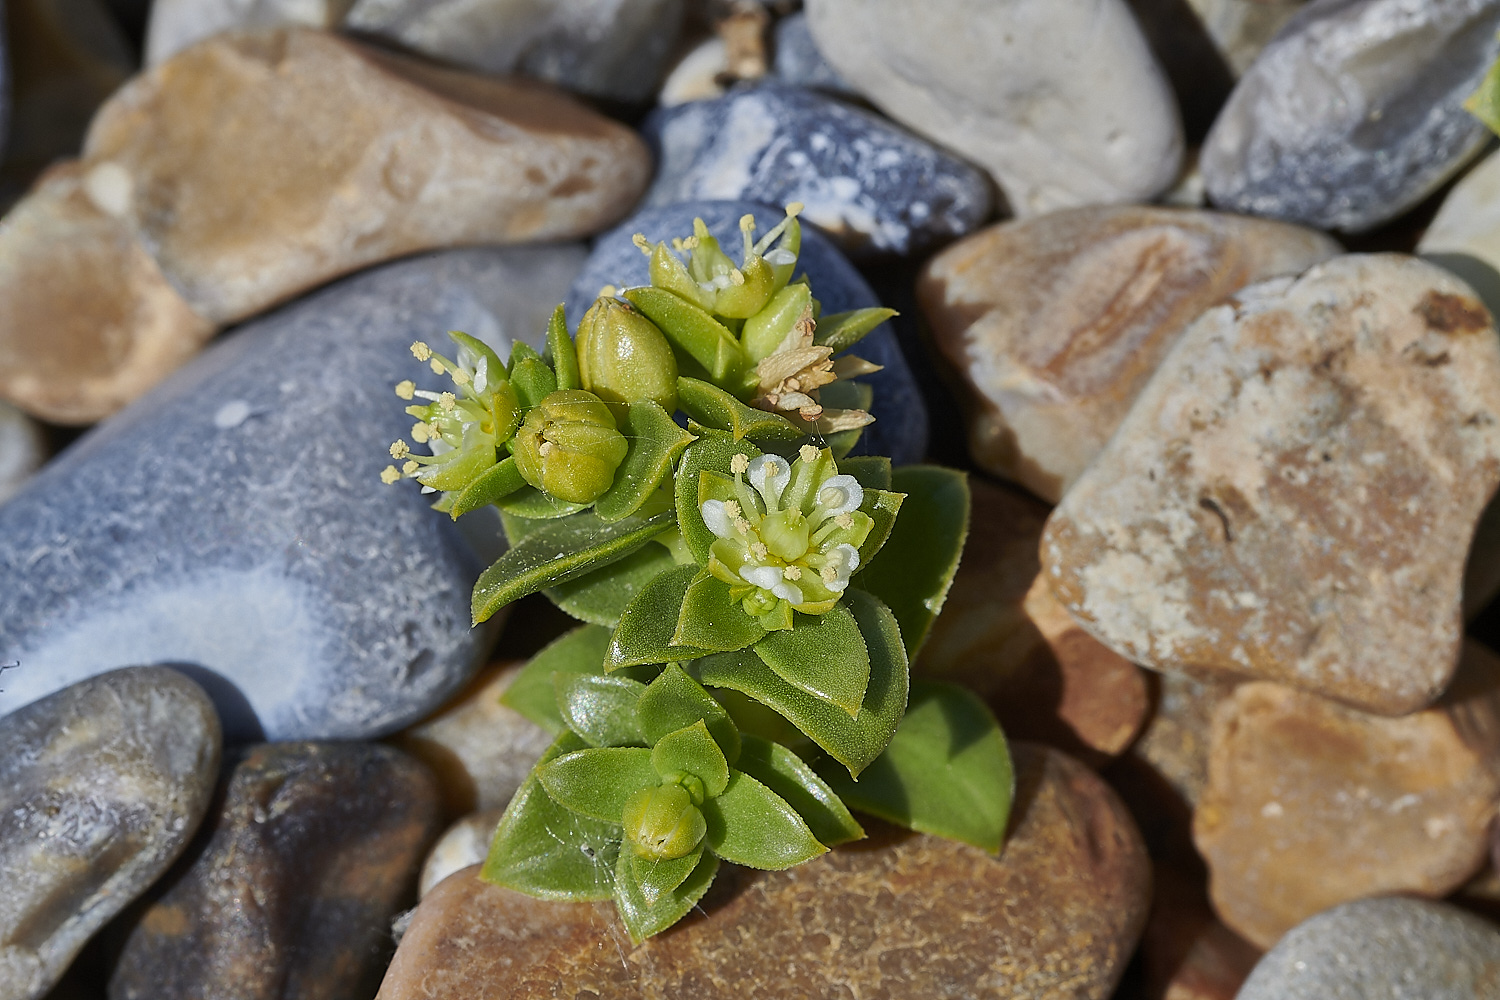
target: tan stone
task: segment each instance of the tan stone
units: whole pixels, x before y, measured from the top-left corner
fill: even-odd
[[[1078,209],[997,225],[959,241],[929,262],[918,282],[918,294],[940,350],[963,374],[973,400],[969,442],[976,461],[987,470],[1018,482],[1045,499],[1058,500],[1111,435],[1168,350],[1195,318],[1245,285],[1277,275],[1294,274],[1339,252],[1338,244],[1322,234],[1294,225],[1203,211],[1128,206]]]
[[[914,667],[917,673],[962,683],[986,698],[1009,736],[1049,744],[1096,764],[1122,751],[1135,736],[1149,706],[1143,673],[1083,631],[1039,579],[1037,547],[1048,508],[1017,492],[972,479],[971,530],[955,582]]]
[[[213,333],[213,325],[183,301],[126,223],[101,207],[85,167],[67,163],[48,172],[30,195],[13,209],[0,227],[0,395],[26,411],[59,424],[90,423],[122,407],[192,356]]]
[[[1313,914],[1351,900],[1400,892],[1437,898],[1456,889],[1483,867],[1488,855],[1488,826],[1500,801],[1496,756],[1500,751],[1500,658],[1471,644],[1454,688],[1437,707],[1400,718],[1373,716],[1285,686],[1261,682],[1242,685],[1219,709],[1214,718],[1208,782],[1194,816],[1194,839],[1211,869],[1211,895],[1225,923],[1262,947],[1269,947],[1288,929]]]
[[[482,810],[463,817],[449,827],[432,847],[423,863],[418,885],[418,897],[424,897],[438,884],[452,874],[463,869],[483,862],[488,854],[488,848],[504,812],[503,807]]]
[[[1213,714],[1220,703],[1231,695],[1241,680],[1231,675],[1213,672],[1195,675],[1175,673],[1157,674],[1157,696],[1155,710],[1131,750],[1168,782],[1183,801],[1190,805],[1197,803],[1207,779],[1210,732]]]
[[[144,60],[149,65],[154,65],[195,43],[221,32],[237,29],[274,27],[293,24],[332,30],[336,28],[353,5],[354,0],[152,0],[144,45]]]
[[[1400,714],[1427,706],[1445,687],[1459,658],[1461,577],[1474,526],[1500,478],[1500,347],[1488,313],[1461,282],[1413,257],[1342,256],[1295,279],[1272,279],[1207,312],[1183,335],[1106,447],[1055,509],[1044,533],[1041,558],[1054,592],[1091,633],[1133,661],[1159,669],[1207,667],[1293,684],[1377,713]]]
[[[553,738],[541,728],[499,701],[520,669],[520,663],[496,663],[485,670],[441,711],[391,738],[392,743],[426,763],[437,778],[446,814],[457,817],[479,810],[504,808]]]
[[[788,871],[768,873],[725,867],[701,908],[671,930],[633,949],[608,904],[568,904],[537,900],[480,882],[476,867],[454,874],[427,895],[410,925],[379,993],[379,1000],[497,1000],[503,998],[558,997],[814,1000],[855,997],[1102,998],[1110,995],[1141,930],[1149,892],[1149,867],[1137,831],[1115,796],[1088,769],[1056,752],[1020,743],[1016,748],[1019,810],[1011,835],[999,860],[953,842],[870,824],[872,837]]]

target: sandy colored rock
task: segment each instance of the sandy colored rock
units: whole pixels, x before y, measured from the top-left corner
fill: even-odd
[[[1472,645],[1453,691],[1436,707],[1401,718],[1373,716],[1285,686],[1258,682],[1240,686],[1215,714],[1207,784],[1194,815],[1194,839],[1210,866],[1214,906],[1228,925],[1265,948],[1289,928],[1326,908],[1355,899],[1397,892],[1438,898],[1458,888],[1488,861],[1488,826],[1500,801],[1500,777],[1494,760],[1500,749],[1500,659]]]
[[[930,261],[918,282],[918,295],[940,350],[963,375],[971,395],[970,445],[976,461],[988,471],[1020,483],[1043,498],[1056,502],[1104,445],[1179,335],[1200,315],[1246,285],[1279,275],[1295,274],[1340,252],[1337,242],[1301,227],[1210,212],[1128,206],[1078,209],[990,227],[958,242]]]
[[[1242,681],[1232,675],[1215,672],[1203,672],[1198,675],[1170,672],[1156,675],[1156,707],[1131,751],[1155,769],[1190,806],[1198,801],[1207,778],[1210,733],[1214,711]]]
[[[514,663],[496,663],[480,674],[463,692],[434,715],[392,737],[391,742],[426,763],[437,778],[446,814],[457,817],[478,810],[504,807],[553,739],[544,729],[499,702],[500,698],[523,665]]]
[[[1135,827],[1114,795],[1088,769],[1056,752],[1020,744],[1016,748],[1019,811],[1009,841],[998,861],[968,846],[871,824],[872,838],[788,871],[774,874],[724,868],[698,914],[633,950],[610,905],[544,902],[482,883],[473,867],[444,880],[420,905],[387,975],[378,1000],[440,1000],[591,996],[611,999],[680,997],[817,1000],[856,997],[1103,998],[1110,995],[1140,932],[1149,894],[1148,864]]]
[[[5,218],[0,238],[0,396],[32,414],[57,423],[84,424],[105,417],[145,391],[194,354],[213,332],[213,325],[191,307],[172,286],[126,221],[111,213],[106,199],[98,198],[100,184],[87,168],[75,163],[55,167]]]
[[[1091,633],[1133,661],[1156,668],[1208,667],[1291,684],[1373,711],[1397,715],[1427,706],[1445,687],[1459,658],[1461,575],[1474,527],[1500,476],[1500,347],[1489,314],[1466,286],[1429,264],[1399,255],[1344,256],[1311,269],[1301,279],[1274,279],[1243,290],[1232,303],[1209,310],[1181,336],[1114,436],[1053,512],[1042,540],[1042,561],[1054,592]]]
[[[504,811],[503,807],[479,811],[463,817],[449,827],[432,847],[423,864],[418,885],[418,897],[424,897],[443,880],[453,873],[483,862],[487,856],[490,843]]]
[[[1097,764],[1123,750],[1137,733],[1149,705],[1142,671],[1085,633],[1039,579],[1037,547],[1048,508],[1019,492],[971,479],[972,506],[970,534],[955,582],[915,664],[916,673],[960,682],[987,699],[1009,737],[1039,741]]]

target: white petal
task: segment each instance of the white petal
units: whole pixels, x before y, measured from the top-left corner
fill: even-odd
[[[773,566],[745,566],[739,571],[739,575],[747,582],[761,589],[774,591],[775,587],[782,582],[782,574],[780,568]]]
[[[827,565],[833,568],[836,575],[834,580],[824,583],[829,590],[841,594],[848,586],[851,574],[859,565],[860,561],[858,551],[851,545],[845,543],[837,546],[827,554]]]
[[[782,266],[791,264],[795,264],[797,257],[790,251],[782,247],[778,247],[764,254],[764,260],[768,263],[774,266]]]
[[[488,357],[481,356],[478,361],[472,379],[472,384],[476,393],[483,393],[487,390],[488,384]]]
[[[790,478],[790,465],[785,459],[775,455],[763,455],[749,460],[749,479],[751,483],[766,501],[768,509],[773,510],[778,509],[779,498]]]
[[[783,580],[770,589],[776,597],[788,600],[792,604],[803,604],[803,595],[800,589],[794,585]]]
[[[863,502],[863,489],[856,479],[849,475],[840,474],[830,477],[818,488],[817,503],[824,509],[824,516],[835,516],[858,510]]]
[[[723,502],[711,499],[703,502],[700,509],[705,524],[713,534],[720,538],[731,539],[736,535],[731,519],[725,511]]]

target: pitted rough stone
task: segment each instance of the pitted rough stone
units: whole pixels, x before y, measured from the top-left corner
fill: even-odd
[[[156,881],[185,848],[210,805],[220,754],[220,727],[212,705],[200,687],[177,672],[161,667],[136,667],[92,678],[0,719],[0,919],[0,999],[36,1000],[46,994],[92,935]],[[5,670],[6,687],[26,667]]]
[[[1312,917],[1291,931],[1259,962],[1237,996],[1237,1000],[1367,1000],[1410,997],[1425,1000],[1475,1000],[1500,996],[1500,932],[1489,922],[1448,905],[1406,898],[1381,898],[1348,903]]]
[[[382,986],[377,1000],[457,1000],[476,997],[536,998],[598,996],[619,1000],[678,997],[700,1000],[841,1000],[858,997],[1071,998],[1098,1000],[1110,996],[1142,929],[1149,892],[1149,864],[1134,824],[1112,792],[1086,768],[1056,751],[1015,744],[1018,791],[1014,824],[1000,859],[951,841],[870,824],[871,838],[781,873],[724,867],[701,907],[673,929],[633,949],[609,904],[569,904],[538,900],[479,881],[477,866],[449,877],[422,901]]]
[[[1399,892],[1438,898],[1458,888],[1486,864],[1489,852],[1488,827],[1500,802],[1500,660],[1472,645],[1453,687],[1436,707],[1398,719],[1372,716],[1287,687],[1260,682],[1242,685],[1218,708],[1213,721],[1207,783],[1194,814],[1194,839],[1210,868],[1214,906],[1228,925],[1264,948],[1311,914],[1353,899]]]
[[[407,348],[416,339],[439,341],[446,329],[468,330],[508,353],[511,338],[538,338],[583,258],[581,247],[454,251],[403,262],[360,275],[241,328],[128,410],[96,429],[36,475],[0,511],[0,662],[21,661],[26,669],[5,673],[5,711],[110,668],[131,663],[192,663],[240,738],[362,738],[393,731],[424,717],[463,685],[488,650],[489,632],[469,629],[470,591],[480,567],[448,519],[435,514],[414,483],[381,484],[388,446],[412,426],[391,386],[400,380],[442,384]]]
[[[1292,684],[1378,713],[1399,714],[1425,707],[1445,688],[1459,656],[1462,565],[1478,518],[1500,479],[1500,347],[1489,315],[1467,287],[1432,265],[1395,255],[1341,257],[1313,268],[1300,279],[1276,279],[1242,290],[1232,303],[1209,310],[1182,335],[1111,440],[1053,512],[1042,542],[1043,567],[1057,596],[1092,633],[1126,657],[1156,669],[1207,667]]]
[[[1315,0],[1294,16],[1245,73],[1204,142],[1200,162],[1212,203],[1230,210],[1353,232],[1369,229],[1415,205],[1483,147],[1491,133],[1462,107],[1500,51],[1500,1],[1488,0]]]
[[[255,746],[239,754],[205,845],[190,863],[176,870],[132,926],[110,980],[110,1000],[367,1000],[382,975],[390,946],[387,929],[398,907],[410,897],[424,848],[437,833],[437,793],[424,767],[393,748],[375,744],[284,743]]]
[[[925,266],[917,291],[939,347],[964,377],[977,403],[969,434],[975,459],[989,471],[1017,481],[1045,499],[1057,501],[1107,441],[1150,376],[1184,329],[1204,311],[1250,283],[1299,272],[1341,251],[1333,240],[1307,229],[1218,213],[1130,206],[1079,209],[991,227],[948,248]]]
[[[929,0],[918,5],[867,0],[807,0],[807,18],[818,47],[837,72],[894,119],[952,149],[988,170],[1003,190],[1015,215],[1025,217],[1078,205],[1146,200],[1172,185],[1182,157],[1182,131],[1174,98],[1124,0]]]

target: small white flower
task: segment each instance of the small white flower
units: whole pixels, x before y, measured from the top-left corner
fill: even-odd
[[[761,566],[746,566],[739,571],[739,575],[747,582],[758,588],[775,592],[775,588],[782,584],[782,575],[778,566],[766,565]]]
[[[848,586],[851,574],[858,568],[860,560],[857,549],[847,544],[841,544],[836,546],[827,554],[825,568],[830,568],[834,571],[832,580],[826,580],[827,587],[834,592],[843,592]]]
[[[823,517],[836,516],[858,510],[863,503],[864,497],[862,488],[854,477],[844,474],[838,474],[827,479],[818,490],[817,503],[823,510]]]
[[[789,582],[781,581],[769,589],[776,597],[787,600],[794,605],[803,603],[803,594],[800,588]]]
[[[773,510],[778,508],[781,494],[790,479],[790,465],[785,459],[775,455],[763,455],[750,462],[749,477],[750,482],[766,501],[768,509]]]
[[[731,539],[735,537],[735,529],[732,518],[726,510],[723,502],[716,500],[706,500],[701,506],[701,513],[705,524],[713,534],[720,538]]]

